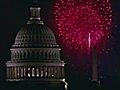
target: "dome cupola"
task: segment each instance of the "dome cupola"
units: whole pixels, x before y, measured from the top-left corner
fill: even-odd
[[[43,23],[43,21],[41,21],[40,12],[41,8],[37,6],[38,7],[33,6],[35,7],[31,7],[30,10],[30,19],[27,24],[22,27],[18,33],[16,37],[14,45],[13,44],[12,48],[25,47],[58,47],[58,45],[56,43],[55,37],[52,31],[48,26]]]

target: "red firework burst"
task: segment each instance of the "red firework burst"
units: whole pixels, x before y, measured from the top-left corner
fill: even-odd
[[[98,48],[99,47],[109,38],[111,30],[112,18],[112,14],[111,5],[109,0],[58,0],[55,4],[54,8],[55,22],[58,30],[59,36],[62,40],[66,47],[73,49],[77,50],[76,49],[89,50],[94,47]]]

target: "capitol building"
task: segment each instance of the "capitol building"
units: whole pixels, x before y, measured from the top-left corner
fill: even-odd
[[[39,90],[67,90],[67,84],[65,80],[65,73],[64,69],[65,63],[60,58],[60,50],[61,50],[59,46],[56,42],[55,36],[54,35],[51,29],[46,25],[44,23],[41,19],[40,15],[40,11],[41,9],[39,6],[35,5],[34,5],[30,7],[30,18],[26,24],[20,29],[16,36],[15,41],[10,50],[11,50],[11,60],[9,61],[7,61],[6,65],[7,81],[10,83],[14,82],[15,83],[24,82],[24,83],[28,82],[33,84],[33,82],[37,82],[39,85],[41,89]]]

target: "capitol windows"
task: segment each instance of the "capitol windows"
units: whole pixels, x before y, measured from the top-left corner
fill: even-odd
[[[16,58],[16,51],[15,53],[15,60]]]
[[[48,73],[47,71],[47,67],[44,67],[44,77],[47,77]]]
[[[54,59],[54,52],[52,52],[52,59]]]
[[[41,66],[40,71],[40,76],[43,77],[43,68]]]
[[[39,55],[38,56],[40,60],[41,58],[41,52],[39,50]]]
[[[31,75],[31,71],[30,70],[32,69],[28,68],[27,69],[27,76],[30,77]]]
[[[64,67],[61,67],[61,77],[64,78],[64,73],[65,75],[64,71]]]
[[[17,52],[16,55],[17,55],[16,59],[19,59],[19,52]]]
[[[24,77],[26,77],[26,68],[24,67],[23,71],[24,69]]]
[[[37,52],[33,51],[33,59],[36,59],[36,53]]]
[[[54,69],[55,68],[51,67],[51,77],[54,77]]]
[[[35,68],[32,68],[32,77],[35,77]]]
[[[23,57],[24,58],[26,58],[26,52],[24,50]]]
[[[28,51],[27,58],[28,59],[30,59],[30,51]]]
[[[29,34],[28,37],[28,42],[31,42],[31,38]]]
[[[45,59],[47,59],[47,55],[48,56],[46,51],[45,54]]]
[[[57,77],[57,67],[52,68],[54,69],[54,76]]]
[[[43,53],[43,59],[45,59],[45,50]]]
[[[7,78],[14,79],[22,79],[27,77],[30,78],[63,78],[64,76],[64,67],[58,66],[42,66],[40,67],[9,67],[7,70],[7,76],[9,73],[9,77]]]
[[[30,59],[32,59],[33,55],[32,57],[32,51],[29,51],[29,55],[30,53],[29,58]]]
[[[19,66],[18,68],[17,66],[17,76],[19,79],[20,75]]]
[[[20,53],[19,59],[23,59],[22,56],[22,52],[20,50],[19,54]]]
[[[23,72],[23,67],[20,68],[21,72],[21,76],[22,78],[24,73]]]
[[[48,57],[49,55],[49,59],[51,59],[51,52],[47,53],[49,54]]]
[[[41,52],[41,59],[43,59],[43,52]]]
[[[40,69],[36,68],[36,76],[39,77],[39,70]]]
[[[26,36],[26,40],[28,43],[29,39],[29,36],[27,34]]]
[[[32,35],[30,35],[30,41],[32,41]]]
[[[55,53],[55,59],[57,59],[57,53]]]
[[[51,75],[51,70],[49,66],[48,68],[48,76],[50,79]]]
[[[25,35],[25,43],[27,40],[27,35]]]
[[[34,52],[32,50],[31,53],[30,58],[33,59],[34,59]]]

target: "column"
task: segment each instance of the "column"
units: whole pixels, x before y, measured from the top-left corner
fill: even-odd
[[[24,76],[22,77],[26,78],[26,67],[23,67],[23,74]]]
[[[48,72],[47,74],[47,68],[48,67],[44,66],[44,77],[47,77]]]
[[[62,68],[63,67],[59,66],[59,78],[63,77],[62,76]]]
[[[19,54],[20,53],[19,59],[22,59],[22,52],[20,50]]]
[[[15,67],[15,79],[17,79],[17,67]]]
[[[47,70],[48,70],[47,73],[48,71],[48,76],[50,79],[51,75],[51,67],[49,66]]]
[[[41,67],[39,67],[39,77],[41,77]]]
[[[43,77],[43,67],[40,68],[41,75],[39,76]]]
[[[17,50],[16,52],[16,60],[18,60],[19,56],[19,54]]]
[[[39,77],[40,73],[39,75],[39,69],[40,68],[36,67],[36,77]]]
[[[23,58],[26,59],[26,53],[27,52],[23,51]]]
[[[14,58],[16,61],[16,50],[14,53]]]
[[[49,53],[49,59],[51,59],[51,50]]]
[[[24,59],[24,51],[22,51],[22,57],[20,58]]]
[[[21,69],[22,68],[18,67],[18,77],[20,80],[21,76]]]
[[[54,67],[54,71],[53,69],[54,73],[54,78],[58,77],[57,76],[57,69],[56,71],[57,67],[55,65]]]
[[[28,59],[28,51],[26,49],[25,53],[26,53],[25,59]]]
[[[33,66],[32,71],[32,77],[35,77],[35,68]]]
[[[11,79],[13,79],[13,67],[11,67]]]
[[[17,73],[17,78],[19,78],[19,67],[16,67]]]
[[[12,78],[15,79],[15,67],[12,67]]]
[[[53,79],[54,75],[54,70],[52,66],[50,72],[51,70],[51,76]]]
[[[63,79],[64,77],[64,67],[61,67],[62,77]]]
[[[60,67],[58,65],[57,70],[57,75],[56,75],[58,79],[60,76],[60,72],[61,74],[60,69]]]
[[[27,76],[28,78],[31,77],[31,68],[29,66],[27,69]]]
[[[41,59],[41,51],[39,51],[39,55],[38,58]]]
[[[21,68],[21,78],[23,78],[24,74],[23,76],[24,72],[23,67],[19,67]]]

